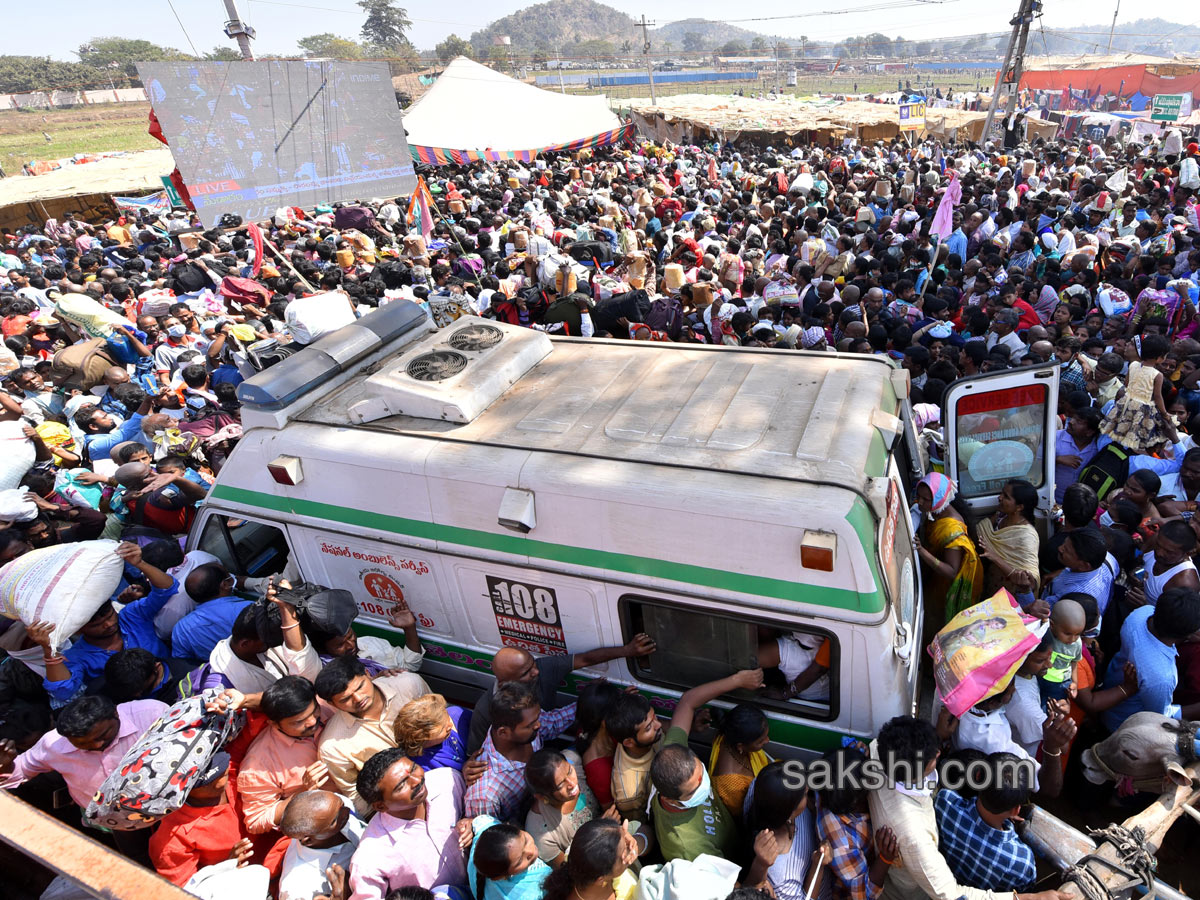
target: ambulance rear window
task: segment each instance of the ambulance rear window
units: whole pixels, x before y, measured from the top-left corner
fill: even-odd
[[[657,640],[657,650],[648,657],[629,659],[629,666],[639,681],[685,690],[748,668],[764,667],[765,687],[759,692],[737,692],[731,697],[798,716],[826,721],[836,717],[839,651],[836,638],[820,629],[792,630],[778,628],[778,623],[758,622],[747,616],[735,616],[658,599],[626,596],[619,601],[625,642],[643,631]]]

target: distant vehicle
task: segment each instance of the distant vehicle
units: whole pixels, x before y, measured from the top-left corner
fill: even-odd
[[[655,68],[656,71],[671,72],[680,70],[681,66],[674,62],[669,60],[658,64]]]

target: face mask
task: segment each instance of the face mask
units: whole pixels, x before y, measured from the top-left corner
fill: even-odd
[[[687,800],[681,800],[677,801],[683,808],[692,809],[700,806],[708,801],[711,795],[711,782],[707,769],[702,767],[702,780],[699,786]]]
[[[181,324],[171,326],[167,329],[167,333],[170,337],[177,338],[184,336],[187,332],[186,326]]]

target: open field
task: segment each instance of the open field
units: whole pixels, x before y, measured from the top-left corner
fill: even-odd
[[[815,74],[801,75],[795,88],[786,88],[786,68],[776,77],[775,73],[764,73],[758,80],[744,81],[673,83],[655,82],[658,96],[685,94],[729,94],[741,89],[747,92],[765,90],[778,85],[788,94],[807,95],[818,93],[883,93],[897,90],[897,80],[912,81],[913,87],[933,85],[929,89],[972,91],[990,86],[994,79],[994,72],[959,71],[951,72],[856,73]],[[604,93],[614,101],[614,106],[619,106],[622,99],[648,97],[648,84],[593,89],[565,84],[565,93],[583,95]],[[601,70],[602,75],[643,74],[638,70]],[[563,74],[595,76],[596,70],[574,70]],[[539,70],[530,74],[554,77],[555,72]],[[541,87],[548,90],[557,90],[557,86],[552,83]]]
[[[160,145],[147,133],[149,103],[127,103],[90,106],[59,110],[0,110],[0,166],[7,175],[19,174],[22,164],[32,159],[60,158],[87,152],[150,149]],[[788,94],[809,95],[820,92],[882,92],[895,90],[898,78],[936,87],[942,90],[969,91],[990,83],[992,74],[960,71],[945,73],[837,73],[833,75],[802,75],[794,89],[784,89]],[[778,83],[773,72],[755,81],[655,84],[659,97],[688,93],[727,95],[742,90],[749,94],[783,84],[786,77],[782,72]],[[568,94],[607,94],[619,110],[625,100],[648,97],[648,86],[643,84],[594,90],[568,85],[564,88]],[[611,70],[604,74],[632,73],[637,70]],[[585,70],[573,70],[571,74],[596,74]],[[548,70],[532,74],[554,75]]]
[[[32,159],[55,159],[88,152],[151,149],[162,145],[147,134],[149,103],[126,103],[89,106],[57,110],[0,110],[0,165],[7,175],[19,175],[22,164]],[[52,139],[48,142],[43,132]]]

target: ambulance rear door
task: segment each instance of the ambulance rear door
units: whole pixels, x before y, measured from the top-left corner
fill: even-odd
[[[1058,365],[1053,363],[983,374],[953,382],[943,397],[942,420],[946,446],[946,474],[958,485],[958,496],[972,514],[973,520],[997,510],[999,495],[1007,482],[1019,478],[1030,482],[1039,492],[1039,509],[1048,511],[1053,502],[1058,393]]]

